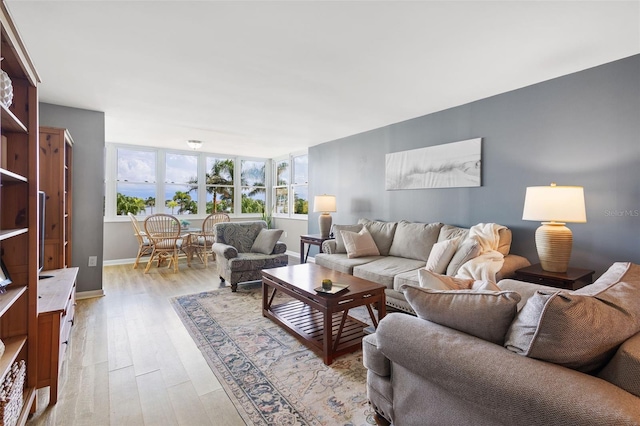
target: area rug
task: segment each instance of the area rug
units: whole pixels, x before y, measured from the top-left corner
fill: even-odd
[[[336,358],[330,366],[326,366],[320,357],[275,323],[262,316],[262,294],[260,285],[240,286],[236,293],[224,289],[171,298],[174,307],[213,371],[245,422],[250,425],[347,425],[358,426],[375,424],[373,409],[369,406],[366,395],[366,369],[362,366],[362,350]],[[353,315],[364,321],[366,309]]]

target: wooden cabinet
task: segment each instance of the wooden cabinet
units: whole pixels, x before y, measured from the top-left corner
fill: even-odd
[[[2,145],[0,153],[0,252],[2,260],[12,281],[8,286],[6,293],[0,295],[0,336],[6,347],[0,359],[0,380],[4,380],[13,363],[18,360],[26,360],[26,377],[23,404],[17,424],[25,424],[30,410],[35,407],[37,349],[36,345],[37,325],[38,247],[38,107],[37,85],[39,78],[29,58],[4,2],[0,2],[0,55],[4,58],[0,63],[0,67],[10,78],[13,89],[13,100],[9,106],[0,105],[0,130]]]
[[[46,194],[45,223],[45,233],[44,270],[58,269],[67,267],[71,265],[72,242],[71,236],[72,202],[72,167],[73,141],[70,134],[66,129],[49,127],[40,127],[39,143],[40,147],[39,156],[40,190]]]
[[[59,373],[68,345],[72,325],[74,324],[76,283],[78,267],[47,271],[49,278],[43,280],[39,283],[38,294],[38,371],[37,388],[49,386],[50,390],[49,405],[57,403]]]

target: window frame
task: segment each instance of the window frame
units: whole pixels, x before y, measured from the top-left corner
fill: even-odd
[[[273,164],[271,176],[273,183],[271,187],[271,199],[273,200],[271,205],[272,211],[275,209],[276,191],[279,188],[287,187],[287,196],[288,200],[287,203],[288,213],[274,213],[274,217],[297,219],[308,220],[308,214],[300,214],[294,212],[295,198],[295,187],[305,187],[307,190],[307,197],[308,195],[308,168],[307,171],[307,181],[303,183],[297,183],[294,181],[295,175],[295,158],[304,156],[307,157],[307,168],[308,166],[308,153],[306,150],[292,153],[286,156],[277,157],[272,159]],[[277,164],[285,160],[289,163],[288,172],[289,177],[287,185],[276,185],[277,181]],[[309,201],[307,198],[307,205],[309,205]]]
[[[183,150],[163,148],[159,148],[137,145],[114,143],[106,143],[105,148],[105,158],[106,162],[104,186],[105,190],[104,197],[104,221],[129,221],[128,215],[117,215],[117,184],[118,170],[117,153],[119,148],[134,151],[154,152],[156,156],[156,204],[152,213],[166,213],[171,214],[170,209],[166,207],[164,202],[158,203],[158,193],[162,199],[165,193],[166,158],[167,153],[197,156],[198,214],[174,214],[180,220],[203,219],[207,216],[206,209],[207,196],[206,191],[206,157],[230,159],[234,161],[234,194],[233,207],[234,213],[228,214],[233,218],[261,218],[263,214],[255,213],[242,213],[241,198],[241,173],[240,166],[242,160],[265,162],[265,205],[269,206],[272,204],[271,191],[272,160],[268,158],[248,157],[208,152],[195,152],[191,150]],[[135,215],[139,218],[144,218],[148,215]]]

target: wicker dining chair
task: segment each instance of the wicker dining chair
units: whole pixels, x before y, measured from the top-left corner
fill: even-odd
[[[134,231],[134,234],[138,242],[138,250],[135,262],[134,261],[133,269],[137,269],[139,262],[141,257],[150,255],[153,251],[151,243],[149,239],[146,235],[145,231],[141,230],[139,221],[133,214],[129,212],[128,215],[131,220]]]
[[[144,272],[147,273],[156,258],[159,267],[164,261],[169,260],[168,266],[173,265],[174,272],[178,272],[178,255],[182,248],[181,226],[179,221],[176,217],[166,214],[154,214],[147,217],[144,222],[146,236],[150,239],[152,247],[152,253]],[[187,255],[188,264],[190,265],[189,257]]]
[[[206,267],[208,266],[208,259],[209,255],[214,256],[212,249],[213,244],[215,241],[215,223],[230,222],[230,218],[228,214],[224,213],[212,213],[205,218],[202,224],[202,229],[200,233],[194,233],[190,235],[190,250],[199,257]]]

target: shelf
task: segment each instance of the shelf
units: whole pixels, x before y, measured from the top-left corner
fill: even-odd
[[[8,239],[28,232],[28,228],[20,228],[18,229],[12,229],[0,230],[0,241]]]
[[[9,285],[6,292],[0,295],[0,316],[4,314],[26,290],[28,288],[25,286],[13,286]]]
[[[16,424],[19,425],[26,425],[28,419],[30,415],[30,409],[35,401],[36,397],[36,389],[33,387],[29,388],[25,388],[23,395],[23,406],[19,417]]]
[[[7,338],[2,342],[5,344],[5,351],[0,359],[0,381],[3,381],[5,376],[10,369],[13,364],[16,360],[27,340],[26,336],[19,336],[15,337]]]
[[[0,104],[1,125],[3,132],[16,132],[28,134],[28,131],[24,124],[7,108],[4,105]]]
[[[1,168],[0,169],[0,178],[2,183],[13,182],[20,182],[27,183],[28,179],[27,178],[20,175],[12,172],[8,170]]]

